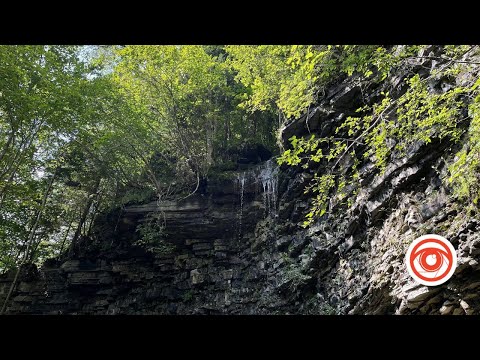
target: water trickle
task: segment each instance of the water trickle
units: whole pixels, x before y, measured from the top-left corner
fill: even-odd
[[[266,216],[276,216],[277,212],[278,190],[278,168],[273,162],[270,158],[261,168],[257,177],[260,182],[261,180],[263,191],[262,196],[265,209]]]
[[[238,219],[239,226],[238,227],[238,232],[239,236],[241,235],[242,227],[243,206],[244,198],[244,189],[245,187],[246,175],[244,171],[242,174],[238,174],[237,177],[237,184],[239,185],[240,199],[240,207]]]
[[[238,191],[240,198],[240,207],[238,213],[238,236],[242,236],[242,226],[243,218],[245,189],[248,187],[251,191],[253,186],[257,195],[261,192],[263,201],[263,206],[265,210],[265,217],[277,217],[278,197],[278,176],[279,172],[278,168],[273,160],[269,160],[258,166],[237,174],[235,184],[235,191]]]

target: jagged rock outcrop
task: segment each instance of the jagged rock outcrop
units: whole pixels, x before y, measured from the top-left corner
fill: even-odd
[[[381,176],[369,161],[363,162],[358,183],[359,193],[354,204],[348,209],[337,207],[306,230],[300,226],[309,204],[304,189],[313,173],[300,168],[277,168],[271,161],[246,167],[244,171],[225,172],[221,179],[209,180],[204,192],[178,202],[153,203],[126,208],[116,232],[104,250],[93,246],[69,259],[48,262],[39,270],[31,266],[24,268],[19,285],[8,308],[8,313],[43,314],[333,314],[480,314],[480,234],[480,219],[454,199],[441,179],[459,146],[435,139],[429,144],[415,143],[404,156],[392,159]],[[372,83],[360,86],[356,78],[350,77],[329,88],[317,106],[304,116],[286,125],[281,133],[284,144],[292,135],[301,136],[312,132],[324,137],[330,135],[345,117],[351,115],[362,102],[373,102],[383,88]],[[441,286],[429,288],[415,283],[409,276],[404,264],[405,251],[413,239],[427,233],[437,233],[449,239],[457,250],[458,266],[453,278]],[[175,251],[165,254],[153,253],[133,243],[136,227],[150,212],[160,211],[165,217],[167,241],[175,245]],[[407,74],[401,71],[390,78],[389,83],[397,97],[404,91],[403,80]],[[439,65],[431,60],[419,60],[418,66],[408,70],[423,73]],[[14,274],[0,277],[0,302],[5,295]]]

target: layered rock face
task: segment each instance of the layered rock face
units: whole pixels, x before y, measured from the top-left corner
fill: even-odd
[[[280,254],[272,254],[262,261],[252,261],[251,255],[257,252],[251,248],[262,223],[268,222],[277,215],[279,171],[271,160],[258,165],[254,165],[242,171],[228,173],[222,180],[213,180],[208,184],[204,193],[192,196],[179,202],[156,202],[126,208],[117,227],[119,238],[112,238],[107,251],[98,250],[93,244],[87,244],[75,256],[64,261],[48,261],[39,272],[34,266],[26,268],[8,311],[10,313],[50,314],[169,314],[198,313],[202,314],[231,313],[257,313],[255,298],[265,291],[259,280],[265,277],[265,271]],[[165,222],[166,240],[175,246],[174,251],[164,254],[157,254],[132,243],[135,236],[135,228],[151,213],[161,214]],[[0,298],[6,294],[13,275],[0,279]]]
[[[301,226],[310,201],[303,191],[314,173],[300,168],[278,168],[272,160],[248,167],[241,171],[226,172],[222,178],[208,181],[205,191],[178,202],[154,203],[126,208],[118,227],[103,250],[92,246],[65,260],[48,262],[39,270],[32,266],[24,268],[19,285],[8,308],[9,314],[474,314],[480,313],[480,234],[480,221],[461,204],[455,201],[441,180],[460,145],[434,139],[430,144],[417,143],[403,157],[391,159],[382,176],[368,160],[362,164],[356,201],[350,208],[336,208],[305,230]],[[329,137],[346,116],[352,115],[361,104],[377,98],[382,88],[372,84],[361,90],[355,78],[349,78],[331,87],[319,103],[309,114],[286,125],[281,133],[286,147],[288,138],[313,133]],[[443,235],[452,242],[457,252],[458,266],[451,280],[437,287],[418,286],[408,274],[404,262],[405,253],[412,240],[429,232]],[[176,246],[172,253],[160,254],[133,244],[136,226],[153,212],[161,213],[165,220],[166,241]],[[5,296],[13,275],[0,277],[0,303]],[[401,94],[405,72],[391,78],[396,96]],[[432,60],[421,60],[416,72],[437,66]]]

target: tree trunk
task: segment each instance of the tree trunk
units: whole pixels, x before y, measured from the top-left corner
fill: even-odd
[[[28,257],[30,250],[30,248],[34,240],[36,230],[41,219],[42,214],[47,202],[50,193],[53,187],[54,182],[57,175],[57,169],[51,179],[49,183],[46,191],[42,200],[41,206],[37,213],[34,223],[30,231],[26,249],[22,260],[17,269],[15,276],[1,310],[0,311],[0,315],[4,314],[9,300],[16,286],[20,272]]]
[[[27,262],[33,262],[35,255],[40,244],[42,240],[42,238],[45,234],[46,233],[41,234],[41,235],[37,241],[34,241],[34,245],[31,247],[32,249],[28,258],[27,257]]]
[[[7,190],[10,184],[13,180],[15,173],[12,173],[7,181],[7,183],[0,192],[0,208],[2,208],[3,203],[7,193]]]
[[[8,139],[0,155],[0,163],[7,152],[13,140],[14,136],[14,132],[13,129],[9,135]]]
[[[224,149],[226,149],[228,144],[229,138],[229,120],[228,115],[225,120],[224,127],[225,133],[223,141],[223,145]]]
[[[63,252],[64,246],[68,237],[68,235],[71,229],[73,223],[73,219],[72,221],[70,221],[70,222],[64,237],[62,241],[61,247],[59,253],[60,256]]]
[[[206,160],[207,166],[211,165],[213,161],[213,125],[212,120],[209,119],[205,121],[206,131],[205,130],[206,139],[205,137],[206,143]]]
[[[17,171],[22,163],[22,157],[29,149],[33,142],[34,138],[38,132],[36,129],[27,139],[22,140],[19,149],[13,154],[13,158],[10,163],[5,164],[6,166],[3,171],[0,175],[0,180],[2,180],[5,176],[9,176],[9,183],[13,179],[17,172]],[[2,202],[9,184],[8,182],[0,191],[0,198]]]
[[[81,217],[74,235],[72,239],[72,242],[70,247],[69,254],[72,255],[76,244],[77,244],[78,238],[80,237],[83,225],[85,222],[91,207],[93,203],[94,198],[92,195],[96,194],[99,190],[100,184],[101,179],[99,177],[96,182],[93,190],[89,196],[87,203],[81,215]]]
[[[101,195],[98,195],[91,221],[88,227],[88,229],[86,233],[87,237],[90,237],[94,223],[97,217],[99,208],[101,203],[102,198]]]

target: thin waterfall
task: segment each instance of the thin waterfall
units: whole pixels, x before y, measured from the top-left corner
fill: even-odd
[[[265,211],[265,216],[271,216],[275,217],[277,215],[278,189],[278,167],[274,163],[272,159],[270,159],[261,167],[257,178],[262,184],[263,193],[262,194]]]
[[[240,207],[238,219],[238,233],[239,237],[241,235],[242,227],[243,207],[244,197],[244,193],[246,177],[246,173],[244,171],[242,174],[238,174],[237,177],[237,184],[239,185],[240,199]]]
[[[239,193],[240,201],[240,205],[238,213],[238,236],[242,236],[242,230],[245,190],[247,188],[252,189],[253,185],[257,194],[261,191],[265,217],[276,217],[278,208],[278,178],[279,172],[278,168],[273,160],[269,160],[258,166],[243,172],[236,175],[235,188]]]

